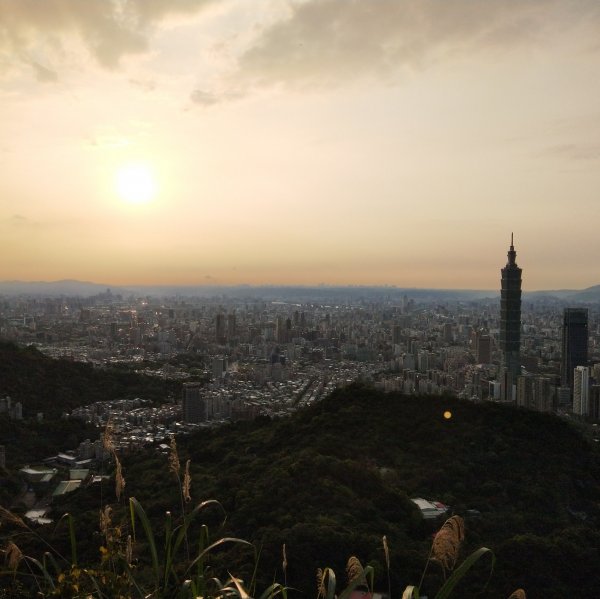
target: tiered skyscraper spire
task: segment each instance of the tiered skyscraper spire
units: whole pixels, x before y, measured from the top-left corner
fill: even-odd
[[[511,243],[508,253],[508,260],[506,266],[501,269],[501,307],[500,330],[500,348],[502,352],[501,378],[502,386],[501,394],[503,400],[512,400],[512,388],[516,383],[521,370],[520,361],[521,298],[522,269],[517,266],[513,235],[511,232]]]

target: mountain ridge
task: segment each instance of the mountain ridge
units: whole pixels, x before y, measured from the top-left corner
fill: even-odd
[[[129,296],[133,295],[165,297],[180,296],[209,296],[226,295],[242,297],[252,296],[272,298],[287,297],[306,299],[313,297],[332,297],[348,295],[375,296],[406,295],[410,298],[422,300],[471,301],[496,299],[499,295],[499,290],[428,288],[368,285],[361,286],[341,285],[250,285],[246,284],[228,285],[113,285],[73,279],[62,279],[55,281],[32,281],[10,280],[0,281],[0,295],[15,296],[51,296],[88,297],[110,292],[114,295]],[[523,291],[524,300],[537,300],[585,302],[600,302],[600,283],[580,290],[568,289]]]

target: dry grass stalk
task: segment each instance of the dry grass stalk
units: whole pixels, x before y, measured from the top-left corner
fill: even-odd
[[[169,467],[170,471],[174,473],[175,475],[179,477],[180,469],[180,464],[175,437],[171,437],[171,444],[169,458]]]
[[[114,444],[114,436],[112,420],[110,418],[107,422],[103,436],[103,448],[107,451],[113,453],[115,449]]]
[[[433,541],[432,552],[432,560],[439,562],[445,571],[452,571],[456,564],[459,555],[461,544],[464,539],[464,520],[459,516],[453,516],[447,520],[436,534]]]
[[[382,539],[385,558],[387,570],[388,569],[389,571],[390,567],[390,559],[389,548],[386,535],[384,535]]]
[[[282,547],[282,558],[283,558],[282,562],[282,566],[284,573],[284,575],[287,571],[288,561],[287,562],[286,544],[284,543]]]
[[[100,530],[104,537],[108,539],[112,522],[112,518],[111,516],[112,512],[112,508],[110,506],[106,505],[103,510],[100,511]]]
[[[184,475],[182,489],[183,498],[187,502],[191,501],[191,496],[190,492],[191,486],[190,462],[189,458],[186,462]]]
[[[119,500],[122,493],[125,487],[126,482],[122,474],[122,468],[120,462],[115,452],[114,457],[116,465],[115,480],[115,489],[117,500]]]
[[[364,578],[364,570],[360,561],[357,557],[351,556],[347,562],[346,571],[348,582],[350,582]]]
[[[15,543],[9,540],[4,550],[5,556],[5,562],[10,570],[15,571],[23,557],[23,554]]]
[[[320,568],[318,568],[316,573],[317,589],[318,593],[317,595],[317,599],[321,597],[325,597],[325,593],[326,593],[324,581],[325,576],[324,571]]]
[[[524,590],[522,589],[517,589],[510,595],[508,599],[526,599],[526,594]]]
[[[21,528],[30,529],[21,518],[4,507],[0,506],[0,523],[8,523],[13,524]]]

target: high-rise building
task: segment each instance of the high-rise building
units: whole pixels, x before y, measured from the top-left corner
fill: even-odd
[[[526,375],[520,375],[517,379],[517,390],[516,397],[517,405],[542,412],[549,412],[554,410],[555,393],[552,384],[552,380],[548,377],[528,374]]]
[[[573,413],[580,416],[587,416],[589,413],[589,395],[590,383],[589,368],[585,366],[577,366],[574,370],[573,404]]]
[[[580,308],[565,308],[563,316],[562,339],[561,376],[561,380],[562,386],[570,388],[573,394],[574,370],[577,366],[588,366],[588,310]]]
[[[225,344],[227,340],[226,335],[226,328],[225,315],[222,313],[218,313],[216,316],[216,324],[215,328],[216,336],[216,342],[220,344]]]
[[[224,377],[227,371],[228,365],[228,357],[214,357],[212,363],[212,374],[215,379],[220,380]]]
[[[501,375],[502,384],[501,399],[509,401],[513,399],[513,388],[520,373],[520,339],[521,317],[521,297],[522,269],[516,265],[516,252],[514,248],[513,237],[511,233],[511,243],[508,253],[508,260],[506,266],[501,269],[501,295],[500,334],[499,343],[502,354]]]
[[[600,385],[594,384],[590,385],[589,396],[589,410],[588,415],[592,420],[597,421],[600,417]]]
[[[184,383],[182,390],[182,413],[184,422],[195,423],[205,422],[206,418],[206,402],[202,392],[202,386],[197,383]]]
[[[489,364],[491,361],[491,339],[489,335],[483,331],[476,331],[474,337],[475,353],[477,364]]]
[[[236,322],[236,316],[235,311],[227,315],[227,336],[230,341],[235,338],[237,333]]]

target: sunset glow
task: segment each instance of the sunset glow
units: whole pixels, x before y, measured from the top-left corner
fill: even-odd
[[[119,169],[116,175],[116,185],[119,196],[125,201],[132,204],[143,204],[152,200],[155,196],[157,192],[157,186],[155,177],[150,168],[143,164],[130,164]]]
[[[600,195],[600,13],[596,0],[575,3],[491,0],[484,2],[417,0],[257,0],[250,11],[246,2],[106,1],[100,28],[97,2],[23,2],[7,0],[0,10],[0,100],[2,108],[0,155],[0,279],[97,279],[108,283],[319,284],[496,289],[510,231],[514,231],[527,277],[524,290],[587,287],[598,282]]]

